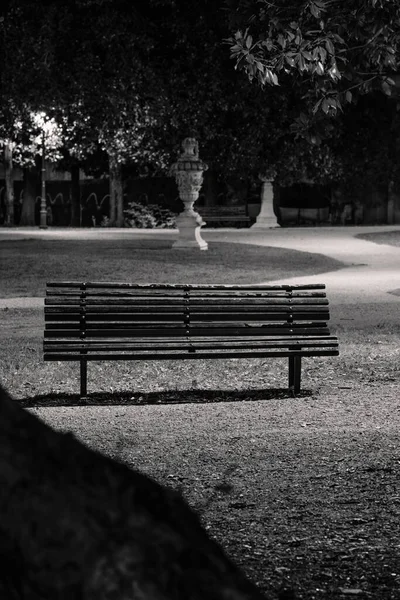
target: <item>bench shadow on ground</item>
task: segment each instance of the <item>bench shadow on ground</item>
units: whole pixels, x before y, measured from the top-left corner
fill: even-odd
[[[200,389],[192,390],[171,390],[143,393],[125,391],[112,393],[104,392],[92,393],[81,399],[78,394],[63,393],[35,395],[18,400],[19,404],[25,408],[40,407],[94,406],[132,406],[178,404],[207,404],[225,402],[246,402],[294,399],[294,394],[286,388],[276,388],[274,389],[230,390],[204,390]],[[313,393],[309,390],[303,390],[297,394],[296,398],[310,397]]]

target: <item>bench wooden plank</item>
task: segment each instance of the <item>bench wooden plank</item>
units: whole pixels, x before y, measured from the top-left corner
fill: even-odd
[[[237,314],[239,319],[248,312],[255,314],[268,314],[276,312],[291,312],[295,313],[314,312],[329,313],[328,304],[300,303],[279,303],[266,305],[258,304],[251,304],[235,305],[231,304],[219,305],[211,304],[210,306],[204,305],[194,305],[190,304],[181,307],[173,306],[169,307],[165,305],[159,306],[140,305],[136,307],[119,305],[117,306],[85,306],[85,314],[102,318],[106,318],[109,314],[120,315],[135,315],[156,314],[161,316],[164,314],[173,314],[182,316],[189,311],[191,315],[224,314]],[[45,312],[45,316],[50,317],[58,316],[61,318],[66,315],[77,316],[82,313],[82,306],[68,306],[60,305],[57,307],[46,307]]]
[[[237,204],[229,205],[223,204],[225,205],[207,205],[198,207],[195,204],[195,210],[200,211],[205,210],[211,213],[220,213],[218,212],[227,213],[242,213],[242,212],[246,213],[247,209],[246,204]]]
[[[147,345],[154,348],[158,342],[161,349],[168,345],[176,345],[182,347],[185,343],[202,347],[212,347],[223,343],[232,346],[246,346],[253,345],[262,347],[266,341],[269,346],[278,345],[288,345],[288,340],[287,336],[270,336],[265,339],[258,337],[235,336],[234,338],[230,337],[218,337],[217,341],[213,337],[204,338],[191,336],[189,343],[184,339],[179,341],[178,345],[176,338],[166,338],[162,337],[150,340],[146,337],[134,339],[134,343],[119,339],[107,342],[106,347],[128,347],[133,349],[139,346]],[[317,336],[314,337],[297,335],[290,339],[290,344],[307,345],[313,345],[327,343],[335,338],[331,335]],[[97,340],[86,340],[76,342],[70,341],[61,341],[49,340],[46,346],[51,347],[70,345],[72,347],[82,349],[104,345],[104,342]]]
[[[250,222],[250,217],[246,215],[240,216],[213,216],[205,215],[201,215],[205,222],[205,226],[209,223],[218,223],[229,222],[236,223],[234,222],[245,223]]]
[[[249,297],[235,298],[225,297],[211,297],[185,300],[183,299],[155,300],[151,298],[138,299],[122,298],[108,299],[98,298],[87,298],[84,302],[86,307],[90,308],[99,306],[100,308],[105,310],[109,307],[120,306],[135,308],[150,306],[155,310],[159,307],[159,309],[176,307],[177,308],[184,308],[189,304],[192,308],[201,307],[216,306],[223,309],[226,306],[241,307],[254,306],[283,305],[287,306],[308,305],[327,305],[329,301],[325,298],[301,298],[275,297],[266,296],[262,298],[258,297],[253,298]],[[81,306],[83,300],[69,298],[65,299],[58,298],[53,300],[45,299],[46,310],[50,313],[52,308],[58,309],[59,306],[67,306],[73,309]]]
[[[129,327],[125,323],[117,324],[111,329],[109,325],[105,323],[93,326],[89,322],[86,327],[86,337],[147,337],[151,338],[156,337],[169,337],[173,336],[184,337],[188,330],[185,325],[164,327],[160,328],[150,324],[146,327]],[[298,329],[294,325],[291,327],[287,324],[280,327],[276,323],[271,327],[264,325],[247,327],[243,326],[214,326],[190,328],[190,333],[191,337],[211,337],[216,335],[221,336],[265,336],[286,333],[287,336],[291,336],[294,332],[299,333]],[[44,338],[65,337],[79,337],[81,333],[80,327],[75,324],[66,323],[60,326],[52,323],[47,325],[47,328],[44,333]],[[308,328],[303,325],[301,331],[303,335],[318,335],[319,330],[316,327]],[[322,323],[322,327],[326,327],[325,323]]]
[[[238,206],[206,206],[195,208],[199,213],[205,222],[206,223],[230,222],[237,223],[241,222],[246,223],[250,222],[250,218],[247,213],[247,205],[240,205]]]
[[[280,351],[264,349],[259,351],[254,350],[238,352],[236,351],[229,351],[218,353],[208,351],[202,352],[184,352],[180,351],[174,352],[164,352],[161,354],[148,353],[140,352],[132,354],[115,353],[89,354],[84,356],[84,361],[115,360],[133,360],[131,361],[149,360],[194,359],[192,358],[203,359],[222,358],[226,359],[237,358],[247,358],[290,357],[290,355],[299,355],[299,349]],[[46,355],[43,359],[48,361],[52,360],[70,362],[81,360],[83,358],[81,354],[72,355],[61,353],[60,354]],[[336,356],[339,352],[316,348],[311,351],[307,350],[301,351],[301,356]]]
[[[164,284],[158,283],[144,284],[125,282],[89,282],[64,281],[62,282],[46,282],[47,288],[78,288],[83,290],[96,289],[104,289],[115,288],[116,290],[125,289],[143,291],[149,293],[150,290],[155,292],[160,291],[165,293],[169,290],[186,290],[192,294],[198,291],[202,291],[210,293],[219,290],[223,292],[231,291],[235,293],[239,294],[243,291],[254,291],[265,292],[279,290],[289,291],[325,289],[325,284],[280,284],[274,285],[252,284],[242,284],[238,285],[228,284]]]
[[[255,311],[249,309],[241,312],[237,311],[220,311],[196,312],[190,314],[190,322],[193,324],[197,322],[207,322],[240,321],[244,323],[251,321],[275,321],[286,320],[291,316],[296,320],[324,320],[329,318],[329,310],[323,310],[316,311],[313,307],[294,309],[276,308],[266,311],[261,310]],[[102,313],[85,313],[86,322],[103,321],[125,322],[127,321],[136,322],[173,321],[182,323],[185,319],[185,313],[165,312],[160,312],[152,313],[143,311],[135,313],[128,312]],[[59,316],[54,313],[45,315],[46,322],[67,320],[79,322],[79,313],[60,312]]]
[[[146,327],[139,326],[133,327],[128,323],[122,323],[116,324],[112,327],[106,323],[93,324],[91,323],[86,323],[85,329],[86,336],[95,337],[141,337],[146,336],[150,337],[173,336],[183,337],[190,334],[191,337],[204,336],[202,337],[219,336],[251,336],[255,335],[264,336],[267,334],[267,329],[264,325],[247,327],[234,325],[230,326],[215,325],[213,326],[193,326],[187,327],[186,325],[162,327],[156,327],[155,324],[150,324]],[[57,326],[45,331],[45,337],[79,337],[82,330],[78,325],[67,323],[60,328]],[[289,337],[291,334],[291,329],[287,327],[286,332]],[[315,329],[313,328],[311,335],[315,335]]]
[[[253,343],[233,344],[228,343],[222,344],[206,344],[202,345],[194,342],[187,341],[186,344],[165,344],[164,346],[159,343],[152,345],[144,344],[108,345],[104,342],[95,346],[88,344],[67,346],[60,344],[56,344],[53,346],[47,346],[45,350],[45,355],[48,356],[55,354],[74,354],[86,351],[93,355],[99,352],[106,352],[111,354],[115,352],[135,354],[141,352],[151,352],[160,357],[164,352],[177,351],[185,353],[195,351],[200,353],[205,351],[212,352],[217,354],[236,349],[239,353],[243,351],[261,351],[274,349],[281,351],[287,350],[296,353],[300,350],[309,350],[318,349],[322,351],[337,351],[337,340],[333,339],[323,341],[320,343],[297,343],[294,341],[290,347],[287,343],[267,343],[262,345],[258,345]]]
[[[275,325],[271,327],[264,326],[256,329],[240,328],[241,336],[237,327],[233,333],[230,327],[229,333],[224,335],[224,330],[226,333],[227,327],[221,332],[221,339],[234,339],[233,335],[239,340],[244,337],[249,339],[252,336],[260,336],[261,338],[270,339],[276,336],[283,335],[294,337],[298,335],[312,337],[319,339],[323,338],[325,334],[329,336],[329,330],[325,323],[321,323],[320,327],[306,328],[294,324],[292,328],[285,326],[279,326]],[[171,328],[155,331],[152,326],[147,328],[135,329],[135,336],[128,336],[135,340],[146,339],[150,339],[152,344],[158,338],[163,340],[166,344],[170,338],[175,341],[174,337],[184,337],[186,329],[182,327],[176,332],[176,328]],[[46,330],[44,334],[44,343],[54,343],[54,339],[62,339],[64,344],[74,343],[69,337],[79,338],[80,330],[76,329],[71,337],[69,334],[69,329],[57,330]],[[98,339],[93,338],[90,332],[84,338],[86,339],[90,338],[90,341],[99,343]],[[121,336],[118,335],[119,331],[115,331],[115,335],[109,336],[121,341]],[[202,336],[191,336],[196,340],[207,339],[206,335]],[[62,334],[68,332],[65,336]],[[107,343],[111,343],[108,339]]]
[[[234,301],[243,297],[256,299],[279,298],[285,299],[286,298],[300,299],[327,298],[324,292],[309,291],[263,290],[262,292],[245,290],[239,295],[232,292],[222,293],[217,290],[213,294],[216,299]],[[89,289],[84,292],[85,299],[94,298],[103,298],[107,301],[116,298],[126,298],[134,300],[138,302],[148,300],[155,303],[158,303],[158,297],[151,295],[128,290],[124,291],[116,290],[112,291],[102,290],[93,290]],[[54,302],[54,304],[63,303],[64,299],[71,298],[79,301],[82,295],[82,291],[61,289],[59,290],[47,290],[45,300],[45,304],[53,304],[52,300],[59,299],[59,302]],[[204,302],[212,294],[205,292],[201,294],[193,290],[190,294],[191,301]],[[186,296],[176,294],[168,296],[168,302],[181,302]]]

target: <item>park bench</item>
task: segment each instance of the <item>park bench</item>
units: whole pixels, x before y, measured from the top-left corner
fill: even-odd
[[[227,223],[230,223],[238,225],[242,225],[250,222],[250,218],[247,213],[247,209],[246,205],[239,205],[235,206],[206,206],[195,208],[207,224],[216,226]]]
[[[87,362],[109,360],[165,360],[289,357],[289,388],[295,393],[300,392],[302,356],[335,356],[339,354],[337,337],[331,335],[327,326],[329,311],[324,285],[209,285],[52,282],[47,284],[45,304],[44,361],[80,361],[80,395],[87,395]]]

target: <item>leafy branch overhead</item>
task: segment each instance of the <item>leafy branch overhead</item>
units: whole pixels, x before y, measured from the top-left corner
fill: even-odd
[[[399,68],[400,16],[400,2],[396,0],[309,0],[295,3],[291,0],[234,0],[229,4],[233,11],[232,27],[239,27],[234,35],[226,40],[230,47],[231,57],[236,63],[236,68],[243,70],[251,80],[263,87],[267,85],[276,86],[289,82],[303,88],[304,98],[310,102],[314,113],[321,111],[328,115],[336,114],[343,104],[356,101],[359,95],[378,89],[389,97],[395,85],[395,74]]]

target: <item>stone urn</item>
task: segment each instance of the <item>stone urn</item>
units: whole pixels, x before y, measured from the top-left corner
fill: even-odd
[[[192,208],[198,197],[203,181],[203,172],[208,169],[208,165],[201,161],[199,157],[198,142],[193,138],[186,138],[182,144],[183,151],[179,156],[177,161],[170,167],[170,173],[174,176],[177,183],[180,198],[184,204],[184,210],[177,216],[177,226],[179,230],[179,236],[172,246],[174,248],[184,248],[197,247],[201,250],[208,250],[208,244],[201,237],[200,229],[205,223],[200,215]]]

